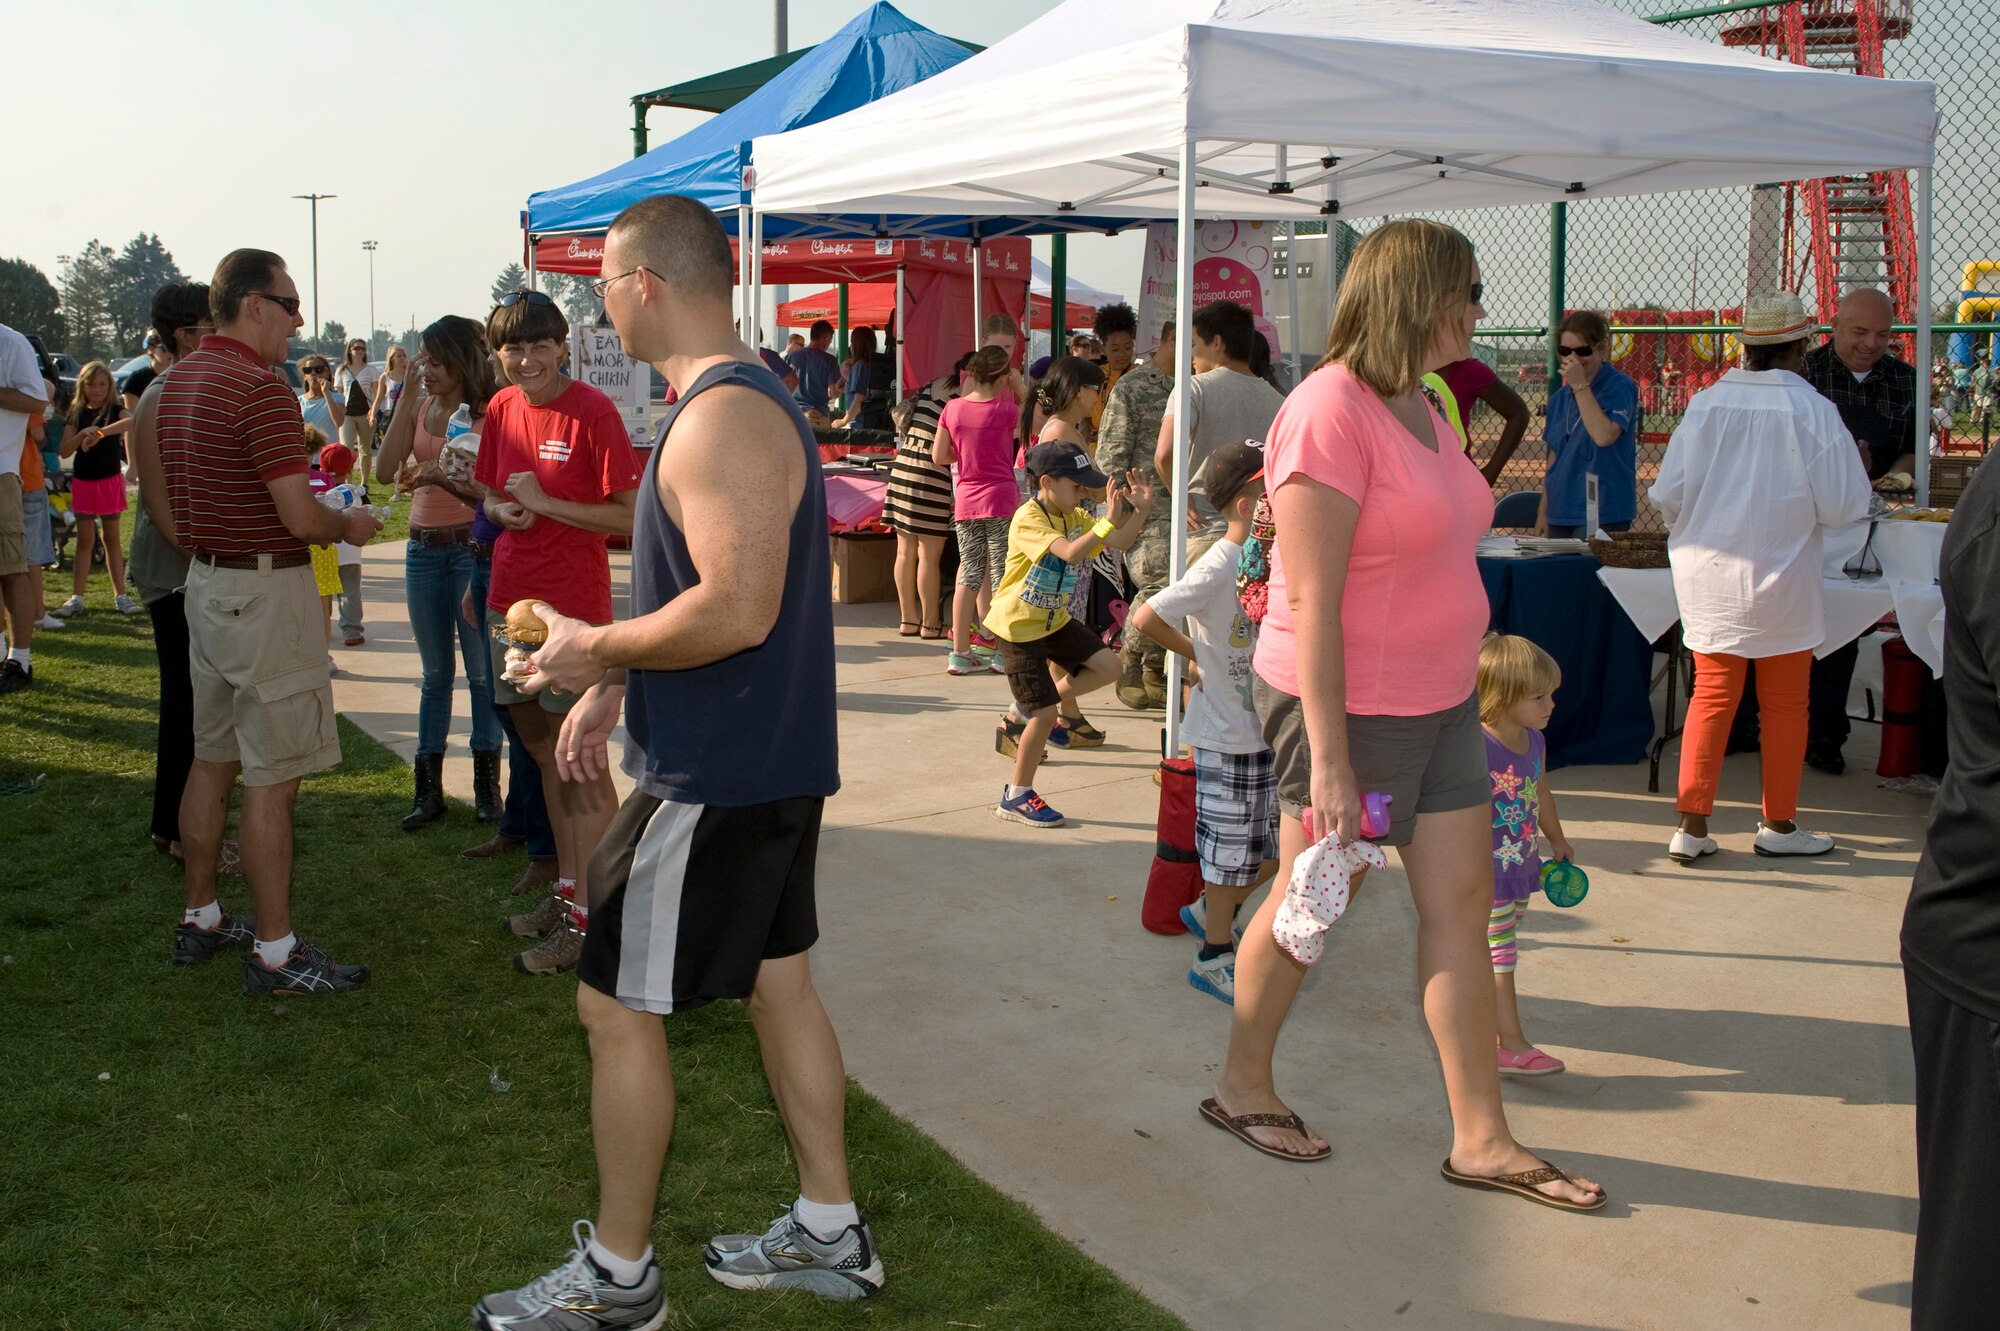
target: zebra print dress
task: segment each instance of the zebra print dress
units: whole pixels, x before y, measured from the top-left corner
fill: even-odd
[[[915,401],[911,420],[891,465],[884,514],[884,522],[899,533],[923,537],[951,537],[955,531],[952,522],[953,494],[949,469],[932,462],[931,451],[944,404],[959,393],[955,380],[941,379],[924,386]]]

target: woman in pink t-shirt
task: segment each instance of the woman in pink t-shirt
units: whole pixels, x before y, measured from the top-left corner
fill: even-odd
[[[1447,225],[1414,218],[1382,225],[1361,242],[1341,286],[1324,363],[1284,402],[1267,441],[1265,473],[1277,524],[1267,612],[1254,658],[1256,711],[1275,756],[1281,820],[1280,861],[1288,865],[1309,845],[1305,821],[1348,842],[1362,838],[1361,795],[1373,791],[1392,796],[1390,830],[1373,840],[1398,847],[1418,912],[1420,988],[1442,1065],[1455,1136],[1443,1173],[1453,1183],[1514,1193],[1565,1210],[1603,1206],[1603,1190],[1555,1171],[1511,1137],[1499,1093],[1494,994],[1485,930],[1491,894],[1490,793],[1476,697],[1477,652],[1490,617],[1474,551],[1492,516],[1491,493],[1450,427],[1421,396],[1420,376],[1467,356],[1483,290],[1470,241]],[[1234,1014],[1227,1061],[1203,1116],[1267,1154],[1300,1161],[1326,1158],[1331,1149],[1276,1097],[1271,1067],[1275,1041],[1306,971],[1273,940],[1272,923],[1284,893],[1273,892],[1248,927],[1237,963]]]
[[[1005,391],[1010,369],[1007,349],[987,345],[973,355],[968,365],[966,387],[942,409],[933,443],[933,460],[937,465],[955,467],[953,518],[959,553],[959,575],[953,602],[952,651],[948,660],[949,674],[985,673],[990,667],[986,657],[974,654],[971,636],[975,612],[1000,584],[1005,569],[1008,523],[1021,502],[1013,468],[1015,404]]]

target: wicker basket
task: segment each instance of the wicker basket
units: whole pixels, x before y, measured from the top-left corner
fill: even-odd
[[[1589,542],[1591,552],[1603,566],[1632,569],[1661,569],[1669,567],[1666,535],[1647,533],[1622,533],[1606,539],[1593,538]]]
[[[1934,507],[1953,508],[1962,495],[1974,472],[1983,458],[1979,456],[1959,457],[1939,456],[1931,458],[1930,501]]]

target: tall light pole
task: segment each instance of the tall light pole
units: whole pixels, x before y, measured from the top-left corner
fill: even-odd
[[[309,201],[312,215],[312,259],[314,330],[312,348],[316,354],[321,352],[321,334],[323,326],[320,321],[320,311],[317,274],[317,204],[320,200],[338,197],[331,194],[312,193],[291,197]]]
[[[364,240],[361,247],[368,253],[370,304],[370,323],[367,341],[372,354],[373,336],[376,329],[374,273],[374,254],[378,246],[375,240]]]

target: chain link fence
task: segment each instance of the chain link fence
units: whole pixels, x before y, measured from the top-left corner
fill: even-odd
[[[1826,291],[1868,284],[1893,291],[1903,323],[1914,318],[1914,239],[1896,232],[1909,213],[1910,189],[1901,172],[1840,182],[1569,202],[1564,209],[1561,258],[1552,244],[1552,207],[1544,205],[1433,214],[1467,233],[1479,251],[1488,317],[1475,348],[1536,413],[1533,426],[1495,485],[1499,494],[1541,489],[1547,458],[1539,434],[1549,393],[1551,308],[1603,310],[1613,324],[1612,362],[1638,382],[1645,414],[1639,446],[1640,511],[1635,530],[1665,530],[1644,496],[1689,396],[1733,364],[1738,347],[1729,331],[1751,286],[1795,288],[1822,321],[1832,316]],[[2000,8],[1957,0],[1798,0],[1776,5],[1723,4],[1665,14],[1657,0],[1605,0],[1690,35],[1828,69],[1864,69],[1935,82],[1941,120],[1933,180],[1933,257],[1929,298],[1936,330],[1931,357],[1913,358],[1907,334],[1898,353],[1920,364],[1947,362],[1933,396],[1943,401],[1955,376],[1962,390],[2000,315],[2000,212],[1996,212],[1996,148],[2000,137]],[[1476,457],[1484,464],[1498,443],[1502,420],[1483,405],[1467,421]],[[1979,438],[1983,426],[1975,393],[1951,392],[1955,431]],[[1880,204],[1862,227],[1841,217],[1843,188]]]

